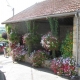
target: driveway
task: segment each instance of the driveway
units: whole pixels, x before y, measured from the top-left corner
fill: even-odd
[[[25,63],[16,63],[18,62],[13,63],[11,57],[7,58],[6,58],[2,55],[0,55],[0,70],[4,72],[5,75],[7,80],[69,80],[69,79],[58,76],[53,74],[54,73],[50,70],[45,68],[35,68],[30,65],[31,64]],[[78,80],[77,78],[76,80]]]

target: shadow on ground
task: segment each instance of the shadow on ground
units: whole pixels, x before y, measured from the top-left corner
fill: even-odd
[[[36,69],[40,71],[46,72],[51,74],[55,75],[57,75],[53,73],[53,71],[47,68],[43,67],[33,67],[32,64],[25,62],[18,62],[19,64],[30,67]],[[80,77],[76,76],[77,77],[67,77],[63,75],[64,76],[59,76],[61,77],[68,80],[80,80]]]
[[[5,52],[0,52],[0,55],[3,55],[4,53]]]

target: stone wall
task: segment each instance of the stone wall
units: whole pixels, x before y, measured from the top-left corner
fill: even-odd
[[[77,62],[77,26],[78,28],[77,23],[77,18],[78,17],[74,16],[74,20],[73,31],[73,55]]]
[[[59,37],[59,41],[65,40],[64,39],[68,30],[69,32],[72,28],[73,30],[73,25],[61,25],[63,24],[59,25],[59,31],[58,29],[59,33],[58,31]],[[43,35],[44,34],[45,34],[51,31],[50,27],[49,22],[39,22],[37,23],[38,27],[38,32]]]
[[[80,67],[80,18],[79,16],[79,19],[78,28],[79,26],[78,33],[79,31],[78,35],[79,39],[78,37],[78,63]]]
[[[80,18],[78,16],[78,19],[75,15],[74,20],[73,33],[73,55],[76,60],[78,65],[80,65]],[[79,21],[79,22],[78,23],[78,21]],[[77,29],[78,29],[78,30],[77,31]]]
[[[50,26],[48,22],[37,22],[38,28],[37,32],[43,35],[44,34],[48,33],[50,30],[51,32],[50,27]]]
[[[73,55],[76,60],[77,67],[78,71],[78,75],[80,76],[80,17],[74,16],[74,20],[73,33]]]
[[[23,34],[27,33],[27,27],[25,22],[17,22],[19,23],[11,24],[12,25],[12,29],[13,27],[19,35],[25,35]]]
[[[28,53],[27,55],[26,53],[24,61],[28,63],[33,64],[33,55],[31,58]],[[51,61],[53,60],[45,60],[42,66],[50,69]]]
[[[38,28],[37,32],[43,35],[51,31],[50,26],[48,21],[44,21],[40,22],[36,22],[36,23],[38,27]],[[13,29],[14,28],[15,28],[17,33],[20,35],[25,35],[23,34],[27,33],[27,26],[25,22],[18,22],[20,23],[11,24]],[[64,40],[65,37],[68,30],[69,30],[74,26],[70,25],[59,25],[59,29],[58,32],[59,30],[58,34],[59,32],[59,37],[60,41]]]
[[[59,28],[60,26],[59,30],[60,28],[59,34],[59,38],[60,42],[64,40],[66,36],[66,34],[68,31],[72,31],[73,27],[73,25],[60,25]]]

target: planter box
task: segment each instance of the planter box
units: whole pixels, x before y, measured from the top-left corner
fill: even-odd
[[[30,60],[29,54],[26,54],[25,57],[25,62],[32,63],[31,58]]]
[[[51,60],[45,60],[42,66],[48,68],[50,68]],[[27,62],[32,64],[32,60],[29,56],[29,54],[26,54],[25,57],[25,62]]]
[[[43,66],[43,67],[50,68],[51,62],[51,60],[45,60]]]
[[[80,67],[77,67],[78,75],[79,77],[80,75]]]

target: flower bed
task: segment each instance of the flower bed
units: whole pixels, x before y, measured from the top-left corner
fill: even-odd
[[[77,73],[75,65],[75,60],[72,58],[68,58],[70,57],[63,59],[65,58],[59,57],[61,58],[54,58],[51,63],[51,71],[52,69],[54,73],[59,75],[63,75],[64,74],[66,76],[75,76]]]

